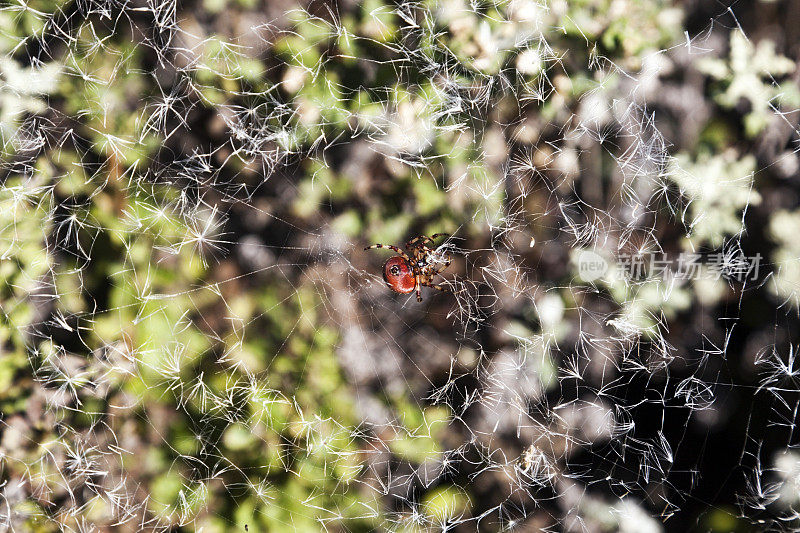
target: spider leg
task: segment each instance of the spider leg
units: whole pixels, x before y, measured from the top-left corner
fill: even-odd
[[[375,244],[363,249],[366,250],[380,248],[390,249],[395,252],[399,255],[403,257],[407,261],[411,262],[411,259],[403,250],[396,246],[380,244]]]
[[[451,292],[453,291],[449,288],[441,285],[436,285],[432,283],[426,282],[422,282],[421,285],[435,289],[442,292]]]
[[[420,235],[412,239],[406,243],[406,249],[416,245],[420,241],[424,242],[428,242],[433,244],[435,239],[442,236],[449,236],[449,234],[443,233],[436,233],[431,236]]]
[[[417,301],[420,302],[422,301],[421,290],[422,283],[420,279],[420,275],[418,273],[415,277],[416,283],[416,287]]]
[[[429,242],[427,241],[433,242],[431,238],[424,235],[420,235],[412,239],[405,244],[406,248],[410,248],[416,246],[420,241],[425,242]]]
[[[443,271],[447,268],[448,268],[452,261],[452,259],[450,255],[448,255],[444,263],[433,271],[432,277],[442,272]]]

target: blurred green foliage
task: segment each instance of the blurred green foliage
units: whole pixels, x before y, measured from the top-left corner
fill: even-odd
[[[729,56],[725,58],[705,58],[698,63],[698,68],[715,80],[713,94],[716,101],[725,108],[734,108],[745,100],[749,105],[751,110],[743,117],[746,136],[753,137],[763,131],[774,116],[775,112],[783,108],[795,108],[800,105],[800,91],[795,83],[789,80],[777,83],[788,75],[794,72],[796,67],[794,61],[775,52],[775,42],[766,39],[754,45],[741,31],[733,31],[730,35],[730,45]]]

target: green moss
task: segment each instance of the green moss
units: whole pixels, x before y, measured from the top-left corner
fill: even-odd
[[[465,514],[469,510],[471,504],[469,498],[460,487],[454,486],[442,486],[434,489],[425,494],[423,501],[423,508],[426,514],[439,522],[444,522],[457,519]]]

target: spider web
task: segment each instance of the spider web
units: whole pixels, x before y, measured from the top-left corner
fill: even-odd
[[[2,3],[2,203],[3,335],[0,523],[10,531],[455,530],[631,531],[799,529],[797,310],[796,182],[797,90],[794,63],[739,23],[748,6],[679,9],[665,2],[411,1],[202,3],[45,0]],[[437,231],[450,234],[434,253],[455,258],[442,281],[450,293],[424,292],[424,301],[390,292],[379,275],[388,251],[362,249],[373,243],[395,244]],[[626,277],[626,259],[717,254],[716,272],[704,261],[690,280],[642,272]],[[587,258],[607,270],[587,279]],[[759,276],[746,261],[757,254],[764,255]]]

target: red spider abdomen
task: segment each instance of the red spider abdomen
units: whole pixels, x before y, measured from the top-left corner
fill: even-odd
[[[395,256],[386,261],[383,270],[383,277],[386,282],[393,291],[404,294],[412,293],[416,286],[416,281],[411,268],[407,261],[403,257]]]

